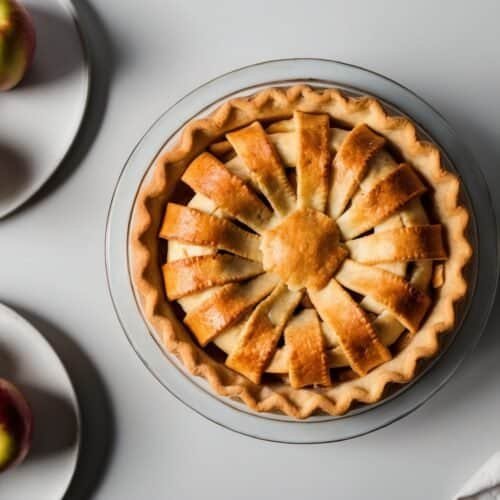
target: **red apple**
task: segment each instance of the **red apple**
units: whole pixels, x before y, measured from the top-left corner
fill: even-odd
[[[29,405],[20,391],[11,383],[4,379],[0,379],[0,472],[1,472],[22,462],[28,453],[31,445],[33,428],[33,416]]]
[[[8,90],[14,87],[21,81],[32,62],[36,43],[35,31],[32,19],[26,9],[15,0],[0,0],[0,90]]]

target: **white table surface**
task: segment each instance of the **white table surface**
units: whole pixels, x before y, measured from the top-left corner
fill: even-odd
[[[499,217],[500,162],[500,52],[499,1],[333,1],[186,1],[77,0],[96,64],[95,83],[90,112],[78,144],[61,171],[32,203],[0,224],[0,298],[32,320],[56,348],[70,372],[83,409],[83,446],[80,466],[68,498],[129,499],[297,499],[312,498],[449,499],[477,467],[500,446],[500,336],[500,303],[495,310],[479,346],[463,365],[454,379],[428,404],[400,422],[362,438],[335,444],[307,446],[282,445],[253,440],[219,427],[192,412],[167,393],[146,370],[131,349],[114,314],[105,283],[103,243],[107,209],[117,177],[132,148],[157,115],[194,87],[228,70],[262,60],[295,56],[332,58],[364,66],[391,77],[417,92],[442,112],[479,159],[494,197]]]

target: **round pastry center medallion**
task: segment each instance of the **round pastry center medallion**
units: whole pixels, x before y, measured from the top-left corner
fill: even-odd
[[[347,249],[340,244],[338,227],[333,219],[313,209],[306,208],[296,210],[289,215],[275,227],[264,232],[262,236],[261,249],[263,256],[263,265],[265,270],[277,273],[292,291],[304,287],[316,289],[325,286],[328,281],[347,255]]]

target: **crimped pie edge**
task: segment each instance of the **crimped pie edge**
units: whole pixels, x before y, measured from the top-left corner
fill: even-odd
[[[407,118],[388,115],[378,101],[371,97],[356,98],[345,96],[336,89],[314,90],[307,86],[300,85],[287,88],[268,88],[252,96],[235,98],[224,103],[205,118],[189,121],[183,129],[178,143],[167,151],[160,153],[140,186],[133,210],[129,239],[131,277],[137,298],[143,313],[162,345],[170,352],[176,354],[191,374],[204,377],[219,395],[240,399],[252,409],[261,412],[279,411],[296,418],[305,418],[318,411],[338,416],[348,411],[354,402],[374,403],[382,399],[385,387],[390,383],[406,383],[415,377],[418,360],[432,357],[439,349],[438,335],[453,327],[455,320],[454,303],[465,295],[468,286],[461,272],[473,253],[465,235],[469,216],[465,208],[459,204],[460,182],[454,174],[442,168],[439,149],[432,144],[418,139],[415,126]],[[228,131],[244,126],[256,120],[275,120],[290,117],[295,109],[306,112],[326,113],[351,126],[364,122],[398,148],[404,159],[412,164],[434,190],[435,207],[439,219],[448,234],[447,241],[453,241],[445,267],[445,282],[436,293],[436,298],[431,312],[408,346],[391,360],[378,367],[363,377],[325,389],[294,389],[284,384],[256,385],[213,359],[195,344],[172,312],[164,296],[161,268],[158,262],[158,233],[168,196],[185,168],[195,156]]]

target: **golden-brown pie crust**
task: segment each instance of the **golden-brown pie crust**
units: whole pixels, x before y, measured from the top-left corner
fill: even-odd
[[[229,283],[218,290],[216,294],[206,300],[198,307],[188,313],[184,320],[195,335],[199,342],[203,346],[213,339],[217,334],[233,324],[240,318],[253,306],[259,302],[271,292],[278,282],[275,276],[266,274],[258,277],[245,284],[235,283]]]
[[[338,228],[334,220],[311,208],[299,208],[286,217],[279,225],[264,232],[262,236],[261,249],[263,256],[263,266],[265,270],[275,272],[293,289],[304,287],[319,288],[324,286],[337,269],[347,255],[347,251],[339,244]]]
[[[187,243],[212,247],[233,252],[235,254],[252,260],[261,261],[261,254],[257,237],[251,233],[243,230],[227,220],[181,205],[169,202],[160,233],[161,238],[181,241]]]
[[[330,133],[328,116],[303,113],[295,110],[294,119],[297,130],[297,159],[296,163],[297,179],[297,195],[299,208],[311,208],[322,212],[326,205],[328,193],[328,183],[331,152],[330,154],[329,139]]]
[[[406,383],[416,375],[418,360],[435,355],[439,348],[439,334],[450,330],[455,322],[454,303],[464,296],[468,287],[461,273],[472,253],[464,233],[468,222],[468,212],[459,203],[460,183],[456,176],[442,168],[439,150],[432,144],[419,140],[414,125],[406,118],[388,115],[374,98],[348,98],[335,89],[314,90],[304,85],[287,88],[269,88],[252,96],[233,99],[225,103],[204,119],[191,121],[186,125],[176,146],[160,154],[140,187],[134,208],[129,241],[132,279],[144,315],[165,348],[177,355],[192,374],[204,377],[218,394],[239,399],[256,411],[279,411],[298,418],[304,418],[318,411],[336,415],[347,412],[354,402],[373,403],[382,398],[387,383]],[[238,151],[238,131],[227,135],[237,153],[251,157],[253,180],[265,191],[268,187],[267,169],[283,168],[279,161],[264,162],[258,151],[258,146],[268,148],[268,159],[273,157],[274,145],[262,135],[260,125],[249,126],[256,121],[290,120],[296,111],[330,115],[335,122],[354,127],[364,124],[391,144],[411,167],[402,166],[393,176],[405,189],[406,201],[429,185],[433,191],[433,209],[450,242],[447,259],[443,265],[432,308],[404,349],[363,376],[328,387],[296,389],[287,384],[259,385],[216,361],[196,345],[176,317],[165,298],[158,239],[166,204],[180,178],[191,161],[228,132],[245,127],[253,134],[257,149]],[[238,249],[241,256],[259,261],[261,256],[247,238],[225,225],[198,224],[199,216],[187,217],[188,223],[204,227],[207,243],[221,249],[228,243]],[[208,324],[208,333],[200,335],[202,344],[222,325],[236,321],[246,311],[251,300],[242,292],[240,303],[229,309],[226,302],[214,324]],[[364,211],[373,208],[371,190],[384,197],[388,192],[401,196],[390,188],[395,182],[383,179],[376,182],[346,213],[358,203]],[[294,197],[285,175],[274,208],[281,214],[289,213]],[[361,234],[359,226],[349,223],[342,226],[339,218],[340,231],[348,227],[347,234]],[[194,232],[187,240],[182,233],[186,228],[184,222],[175,236],[195,245]],[[375,351],[383,358],[388,358],[387,352],[377,345]],[[284,137],[292,125],[284,121],[281,127]],[[245,286],[238,283],[222,286],[220,294],[228,286]],[[423,265],[419,276],[424,276],[428,267]],[[402,305],[396,302],[392,305],[395,310]],[[205,308],[218,307],[210,302]],[[372,228],[376,223],[373,218],[370,222]],[[407,324],[414,324],[410,316]],[[334,349],[328,356],[336,356]],[[408,316],[403,304],[402,311]],[[359,372],[367,369],[361,366]]]
[[[406,328],[413,332],[417,331],[424,316],[431,303],[430,297],[401,277],[378,267],[361,264],[350,259],[346,259],[338,272],[335,276],[336,280],[346,288],[374,299],[380,304],[384,305]]]
[[[391,359],[391,354],[379,339],[365,312],[353,299],[350,294],[339,285],[338,275],[333,279],[321,290],[310,291],[309,295],[313,304],[325,323],[335,331],[340,345],[348,360],[351,367],[360,375],[365,375],[373,368]]]
[[[192,293],[216,286],[237,281],[242,281],[262,273],[263,269],[260,263],[252,261],[230,254],[210,254],[190,257],[166,263],[163,267],[163,274],[167,295],[170,300],[175,300]]]
[[[367,168],[368,162],[373,155],[382,148],[385,143],[385,139],[372,131],[363,123],[353,128],[341,145],[335,157],[333,165],[333,174],[335,182],[332,185],[332,191],[330,197],[330,203],[329,212],[331,216],[337,218],[342,212],[363,178]]]
[[[255,122],[243,129],[227,134],[227,138],[239,156],[250,170],[252,178],[269,200],[274,209],[281,215],[285,215],[295,208],[295,196],[288,181],[281,161],[273,145],[259,122]]]
[[[313,309],[305,309],[290,321],[287,326],[285,332],[285,342],[290,351],[290,383],[293,388],[298,389],[310,385],[318,385],[329,386],[331,383],[329,370],[325,348],[318,318]]]
[[[255,309],[245,326],[235,349],[227,358],[226,365],[245,375],[255,383],[259,383],[265,368],[269,362],[286,322],[301,299],[302,293],[297,291],[289,291],[286,285],[282,284],[275,289],[272,294]]]
[[[406,261],[446,259],[447,255],[442,237],[442,229],[440,225],[407,226],[395,229],[377,232],[370,235],[346,242],[351,258],[358,262],[369,264],[398,261]]]
[[[409,201],[424,192],[426,188],[409,165],[404,164],[379,181],[368,193],[362,193],[353,200],[351,207],[347,210],[337,219],[337,223],[346,238],[353,238],[371,229]]]
[[[219,207],[228,214],[236,218],[251,228],[258,231],[264,229],[272,216],[271,212],[251,189],[238,177],[230,172],[219,160],[209,153],[204,153],[195,159],[183,175],[181,179],[194,190],[206,196],[216,202]],[[233,195],[238,192],[238,196]]]

